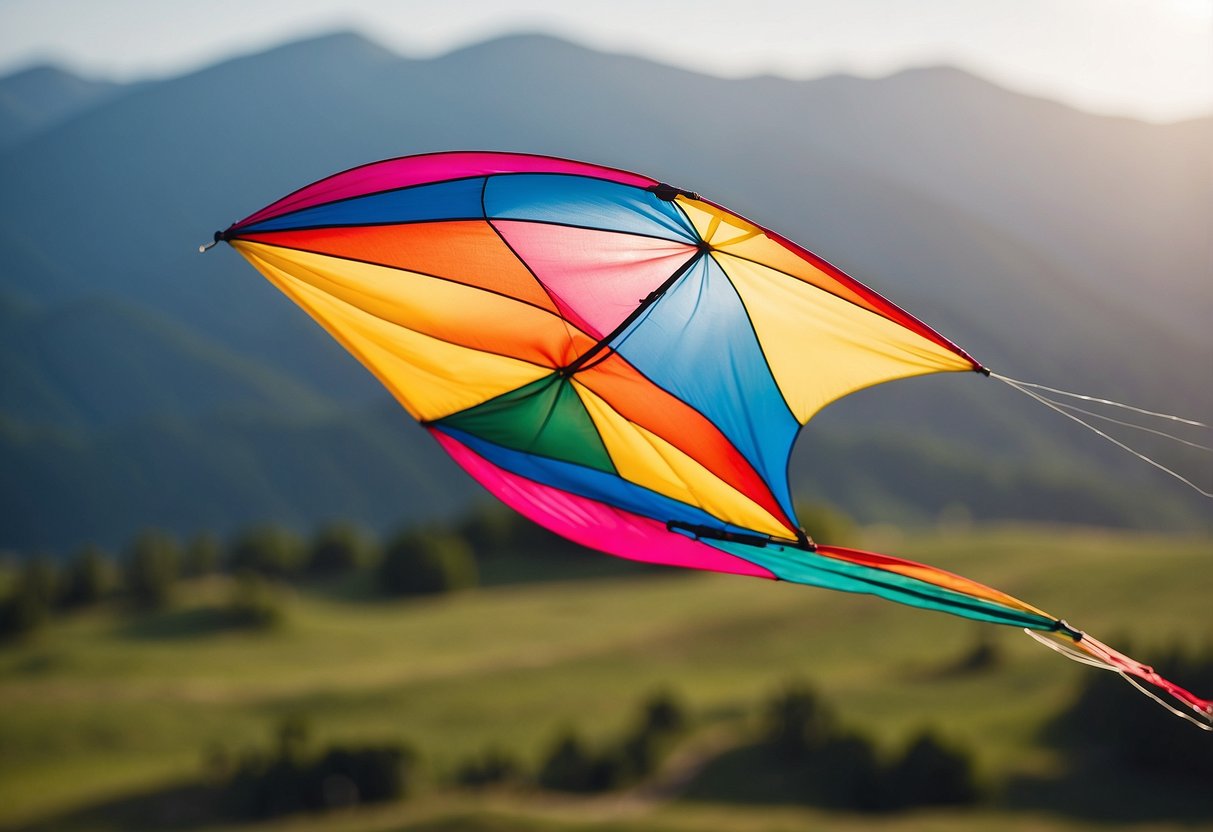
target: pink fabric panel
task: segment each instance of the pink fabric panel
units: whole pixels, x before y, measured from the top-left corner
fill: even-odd
[[[605,167],[559,158],[525,154],[486,152],[447,152],[397,158],[363,165],[322,179],[291,194],[237,223],[241,226],[257,223],[278,215],[332,201],[414,185],[489,174],[522,172],[579,174],[640,187],[649,187],[657,181],[640,175]]]
[[[459,465],[497,498],[532,521],[579,544],[627,559],[666,565],[774,579],[774,575],[766,569],[697,541],[668,531],[663,524],[514,475],[489,462],[447,435],[433,429],[430,432]]]
[[[640,302],[697,252],[695,247],[682,243],[622,233],[520,221],[494,220],[493,224],[547,289],[564,314],[590,335],[601,339],[633,312]]]

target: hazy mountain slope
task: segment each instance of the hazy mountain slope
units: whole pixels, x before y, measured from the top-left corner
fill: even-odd
[[[72,300],[45,310],[20,309],[16,303],[0,304],[0,355],[3,360],[5,383],[0,389],[0,412],[21,422],[71,428],[108,427],[152,418],[189,418],[201,414],[236,410],[273,412],[289,407],[293,417],[311,418],[333,415],[337,410],[330,401],[248,356],[241,356],[171,320],[120,300]]]
[[[40,131],[66,119],[117,94],[123,89],[122,85],[83,78],[55,66],[39,65],[0,78],[0,150],[14,145],[35,135]]]
[[[306,531],[331,520],[353,520],[386,532],[401,524],[442,520],[478,495],[468,477],[454,474],[453,466],[432,440],[395,410],[375,413],[352,412],[334,420],[299,420],[281,417],[229,416],[151,420],[85,434],[0,421],[0,499],[3,503],[0,546],[67,548],[87,539],[112,547],[125,545],[139,528],[161,527],[185,534],[205,530],[228,534],[242,526],[273,521]]]
[[[1213,388],[1192,382],[1193,369],[1213,362],[1205,308],[1213,287],[1207,253],[1212,191],[1201,159],[1210,119],[1162,126],[1089,115],[1008,92],[954,70],[923,70],[878,80],[718,79],[541,37],[506,37],[429,60],[405,60],[354,35],[334,35],[227,62],[182,78],[145,84],[81,112],[0,156],[0,295],[19,321],[57,311],[54,368],[29,336],[3,349],[0,413],[10,419],[0,459],[17,459],[5,490],[33,481],[24,512],[44,518],[11,540],[87,532],[88,522],[53,523],[66,509],[115,529],[144,515],[190,529],[204,520],[222,528],[253,515],[299,522],[323,512],[331,483],[349,515],[380,524],[394,517],[396,503],[357,484],[368,480],[418,495],[468,484],[403,422],[369,374],[226,247],[197,255],[210,233],[315,178],[371,159],[452,148],[519,150],[582,158],[641,171],[698,191],[807,245],[930,323],[998,371],[1200,416],[1213,411]],[[1115,458],[1060,419],[984,378],[956,376],[893,384],[854,396],[829,408],[811,430],[852,450],[878,431],[896,489],[877,489],[880,453],[864,454],[843,486],[843,457],[803,448],[793,461],[794,480],[817,491],[833,482],[849,508],[866,510],[865,489],[894,515],[927,518],[953,498],[944,489],[918,494],[909,470],[937,484],[950,472],[967,485],[956,494],[994,517],[1036,511],[1005,479],[1052,494],[1051,507],[1073,505],[1075,519],[1197,523],[1202,511],[1144,466]],[[360,413],[366,403],[381,403],[393,426],[375,422],[381,450],[372,466],[302,439],[319,424],[353,446],[368,447]],[[931,462],[933,436],[965,456],[962,476],[954,458]],[[214,414],[235,408],[265,427],[251,433]],[[295,416],[322,413],[325,400],[339,403],[340,414],[299,424]],[[82,485],[76,470],[105,483],[105,499]],[[182,485],[147,491],[171,467]],[[38,495],[73,494],[58,509]],[[1098,478],[1115,478],[1122,491],[1099,487]],[[179,366],[181,386],[163,382]]]

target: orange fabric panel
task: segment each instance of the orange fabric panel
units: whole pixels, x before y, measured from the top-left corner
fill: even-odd
[[[1015,609],[1049,618],[1053,617],[1032,605],[1000,591],[954,573],[919,563],[886,555],[839,547],[819,546],[816,554],[830,557],[903,575],[968,595]]]
[[[762,478],[724,435],[705,416],[647,379],[618,354],[611,352],[606,359],[591,362],[590,366],[577,372],[575,379],[607,402],[624,418],[646,429],[695,459],[718,477],[765,509],[795,536],[796,527],[785,515]]]
[[[396,225],[340,227],[241,234],[242,239],[376,263],[435,276],[507,295],[555,313],[557,308],[541,285],[486,221],[474,220]]]

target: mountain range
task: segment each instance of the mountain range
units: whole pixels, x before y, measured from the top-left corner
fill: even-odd
[[[339,33],[228,61],[178,78],[122,85],[91,81],[45,66],[0,81],[0,547],[62,549],[89,539],[116,546],[143,526],[227,532],[247,523],[273,520],[305,529],[332,518],[351,518],[380,529],[463,511],[478,493],[357,363],[225,247],[198,255],[211,233],[311,180],[369,160],[451,148],[541,152],[635,170],[698,192],[798,241],[936,327],[987,365],[1008,375],[1201,417],[1213,411],[1213,253],[1213,117],[1162,125],[1094,115],[1010,92],[953,68],[923,68],[883,78],[723,79],[539,36],[510,36],[421,61],[399,56],[355,34]],[[876,387],[831,406],[811,426],[791,465],[796,490],[840,505],[866,521],[926,522],[944,514],[1189,528],[1209,526],[1208,509],[1176,484],[993,381],[974,376],[928,378]],[[1208,480],[1207,461],[1149,446],[1150,453]]]

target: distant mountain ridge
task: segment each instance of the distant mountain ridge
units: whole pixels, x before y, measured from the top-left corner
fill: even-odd
[[[0,151],[35,136],[39,132],[65,120],[120,93],[125,87],[116,83],[86,79],[58,67],[47,65],[36,65],[11,74],[0,80]]]
[[[428,60],[402,58],[355,35],[344,33],[278,47],[177,78],[98,92],[30,139],[0,149],[0,314],[33,324],[48,344],[5,331],[0,396],[0,462],[21,459],[0,482],[4,495],[36,480],[41,493],[21,497],[39,523],[0,522],[0,545],[65,545],[88,537],[88,524],[58,524],[51,493],[70,494],[81,512],[90,488],[73,478],[71,458],[88,459],[92,476],[104,479],[105,458],[150,469],[175,463],[148,456],[175,453],[197,502],[228,509],[191,513],[188,493],[151,502],[134,475],[106,501],[105,540],[144,524],[227,529],[254,516],[305,524],[327,488],[352,517],[381,527],[437,511],[429,500],[369,501],[357,486],[359,467],[328,448],[229,440],[233,418],[280,426],[286,438],[306,424],[338,443],[368,441],[366,412],[392,412],[370,376],[230,251],[195,252],[213,231],[315,178],[374,159],[433,150],[478,148],[548,153],[632,169],[694,189],[808,246],[931,324],[997,370],[1193,414],[1213,413],[1213,389],[1191,382],[1191,367],[1213,363],[1212,184],[1207,177],[1213,118],[1162,126],[1090,115],[1007,91],[954,69],[912,70],[874,81],[838,76],[803,82],[767,77],[728,81],[534,35],[501,38]],[[1061,422],[985,380],[950,378],[891,385],[840,401],[809,428],[826,436],[865,430],[931,436],[1028,466],[1069,460],[1074,495],[1113,475],[1147,508],[1124,522],[1144,523],[1153,503],[1166,523],[1201,523],[1201,509],[1169,487],[1151,495],[1152,474],[1114,459]],[[454,466],[410,466],[405,459],[431,459],[420,432],[404,432],[374,467],[376,482],[398,478],[401,493],[445,492],[454,511],[472,492]],[[243,449],[199,478],[200,456],[155,438],[168,426],[194,449],[217,443]],[[945,502],[965,501],[961,493],[896,495],[909,517],[927,518]],[[793,479],[818,492],[826,474],[798,452]],[[1078,520],[1116,514],[1109,497]],[[254,468],[265,487],[245,488]],[[0,103],[13,78],[0,79]]]

